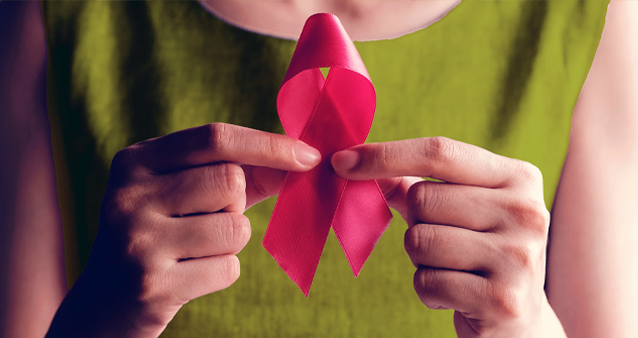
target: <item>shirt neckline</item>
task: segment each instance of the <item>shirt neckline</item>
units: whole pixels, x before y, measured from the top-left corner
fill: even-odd
[[[414,31],[405,33],[393,38],[358,41],[353,41],[356,43],[373,43],[377,42],[391,41],[418,34],[425,34],[422,32],[430,31],[432,26],[440,26],[444,23],[450,21],[452,12],[458,12],[458,10],[467,0],[461,0],[457,5],[453,7],[431,23]],[[252,30],[248,28],[236,25],[233,23],[229,22],[208,9],[202,2],[198,0],[199,6],[215,19],[227,26],[236,29],[256,35],[284,41],[296,41],[295,39],[291,39],[275,35],[267,34]]]

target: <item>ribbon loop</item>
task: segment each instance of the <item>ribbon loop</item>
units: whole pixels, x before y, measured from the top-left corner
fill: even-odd
[[[350,181],[336,175],[330,163],[331,156],[335,152],[364,142],[371,126],[376,104],[376,96],[367,71],[355,47],[336,16],[324,13],[311,16],[305,24],[277,99],[278,112],[283,126],[288,135],[303,141],[319,150],[322,155],[322,162],[311,171],[303,173],[291,172],[287,174],[264,238],[263,245],[287,274],[302,290],[307,297],[331,225],[334,230],[356,276],[378,240],[387,227],[392,216],[376,181]],[[325,81],[319,68],[331,68]]]

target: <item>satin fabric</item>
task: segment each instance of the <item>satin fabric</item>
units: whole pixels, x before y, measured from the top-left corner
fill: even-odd
[[[379,187],[375,181],[350,181],[336,175],[329,160],[334,152],[364,143],[373,120],[376,101],[374,89],[366,69],[354,45],[337,17],[327,13],[319,13],[308,18],[300,36],[277,99],[278,113],[284,129],[289,136],[299,139],[319,150],[322,156],[321,163],[308,172],[289,172],[284,181],[263,241],[264,246],[282,268],[307,296],[331,226],[347,257],[353,272],[357,276],[378,240],[389,224],[392,216]],[[326,80],[320,70],[322,67],[330,68]]]

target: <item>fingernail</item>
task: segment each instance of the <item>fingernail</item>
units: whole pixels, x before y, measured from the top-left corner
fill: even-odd
[[[344,150],[335,153],[332,157],[332,164],[335,170],[348,170],[352,169],[358,165],[360,160],[360,156],[357,151],[349,150]]]
[[[301,164],[308,167],[313,167],[317,165],[321,160],[321,153],[314,148],[309,146],[304,143],[299,142],[294,146],[293,151],[295,159]]]

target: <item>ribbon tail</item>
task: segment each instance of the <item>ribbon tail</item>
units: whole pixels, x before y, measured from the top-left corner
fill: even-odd
[[[307,297],[331,226],[334,228],[355,275],[359,274],[361,268],[381,235],[387,227],[392,216],[376,182],[350,182],[336,175],[330,163],[330,157],[335,152],[364,142],[369,131],[374,115],[376,96],[369,76],[355,47],[337,18],[333,14],[315,14],[308,19],[301,34],[277,99],[278,114],[288,135],[299,139],[322,152],[323,160],[316,168],[304,173],[288,172],[264,238],[263,245],[287,274],[302,290]],[[325,81],[318,70],[322,67],[331,67],[329,74]]]
[[[378,185],[375,180],[365,181],[358,181],[348,180],[336,211],[332,226],[348,260],[355,276],[359,275],[362,267],[374,248],[383,233],[387,228],[392,218],[392,214]]]
[[[337,206],[338,198],[341,195],[347,181],[332,172],[329,159],[324,161],[312,170],[305,173],[291,172],[287,174],[263,240],[263,246],[292,280],[296,283],[307,297],[330,229],[330,225]]]

